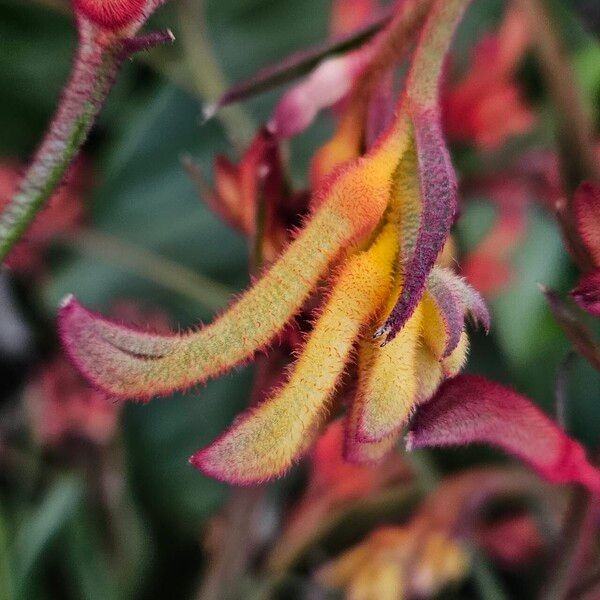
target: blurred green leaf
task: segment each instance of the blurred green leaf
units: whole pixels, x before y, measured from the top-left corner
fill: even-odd
[[[513,263],[515,270],[515,281],[506,292],[492,302],[493,329],[502,350],[514,368],[522,372],[530,368],[545,350],[560,341],[561,337],[556,327],[552,322],[545,307],[545,300],[539,289],[537,284],[541,282],[551,286],[558,286],[564,280],[569,260],[563,246],[561,237],[557,227],[551,216],[537,209],[530,209],[527,236],[522,247],[515,249],[515,257]],[[559,353],[564,348],[563,344],[558,347]]]
[[[114,600],[119,598],[118,587],[109,561],[104,551],[101,540],[97,531],[92,524],[86,509],[82,505],[67,528],[65,539],[66,551],[68,559],[68,571],[73,579],[73,584],[78,593],[78,597],[88,600]]]
[[[59,534],[73,517],[82,498],[83,488],[82,482],[74,476],[64,476],[53,483],[41,502],[25,520],[18,531],[15,543],[15,575],[17,594],[17,598],[28,598],[28,588],[30,581],[48,549]]]
[[[95,190],[95,223],[98,228],[116,237],[149,249],[222,282],[239,284],[246,279],[246,248],[243,240],[212,215],[197,196],[195,188],[179,163],[179,155],[190,150],[206,172],[210,172],[214,152],[224,143],[219,139],[220,129],[215,123],[202,128],[193,125],[196,121],[198,104],[184,93],[167,86],[129,127],[129,133],[107,154],[103,171],[98,177],[105,182]],[[200,317],[208,318],[211,314],[194,303],[171,297],[162,290],[116,265],[109,265],[86,256],[70,261],[50,283],[45,295],[48,308],[53,312],[63,296],[74,292],[85,304],[106,309],[117,297],[152,298],[175,311],[175,317],[195,321]]]
[[[0,155],[24,158],[33,150],[44,130],[48,120],[52,115],[63,84],[68,74],[75,43],[75,29],[69,21],[55,11],[20,0],[0,0],[0,87],[2,94],[0,116]]]
[[[14,568],[12,552],[10,545],[8,529],[4,511],[0,509],[0,598],[7,600],[12,600],[14,596],[14,583],[13,578]]]
[[[168,399],[156,400],[144,406],[129,405],[126,414],[126,430],[130,461],[129,467],[138,499],[164,521],[192,534],[198,531],[201,523],[219,507],[225,496],[227,487],[203,475],[188,463],[189,456],[218,436],[247,404],[251,374],[248,369],[238,373],[210,382],[198,392],[180,395]]]

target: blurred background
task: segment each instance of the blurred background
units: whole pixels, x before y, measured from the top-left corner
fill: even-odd
[[[140,598],[210,598],[203,584],[220,518],[232,491],[190,467],[188,457],[214,439],[247,404],[253,367],[239,370],[190,393],[141,405],[107,403],[73,373],[58,344],[55,315],[62,298],[72,292],[90,308],[130,321],[183,328],[208,320],[248,283],[248,243],[209,211],[180,161],[189,154],[208,176],[218,152],[237,160],[259,124],[266,122],[282,90],[271,91],[230,110],[225,125],[216,118],[202,125],[201,108],[231,82],[247,78],[263,66],[329,37],[330,0],[173,0],[152,19],[152,25],[172,28],[177,40],[173,47],[155,50],[126,64],[79,161],[61,190],[59,207],[38,230],[38,244],[13,257],[12,268],[0,271],[0,598]],[[456,235],[459,262],[477,249],[492,229],[505,191],[479,177],[533,170],[543,184],[515,192],[523,201],[517,210],[521,228],[504,249],[507,274],[501,281],[483,282],[473,266],[472,283],[483,285],[492,310],[492,335],[475,334],[468,369],[514,386],[550,411],[553,407],[557,372],[569,351],[569,344],[550,314],[536,283],[543,282],[566,294],[577,278],[547,204],[551,195],[555,121],[535,56],[527,49],[512,74],[528,116],[522,130],[494,142],[452,137],[453,158],[465,184]],[[68,3],[57,0],[0,0],[0,198],[7,196],[43,134],[69,71],[76,35]],[[600,4],[595,0],[550,2],[597,129],[600,122]],[[600,376],[582,358],[574,358],[569,368],[566,423],[571,434],[594,449],[600,429]],[[289,476],[271,485],[262,499],[254,561],[258,564],[281,530],[287,508],[300,496],[307,473],[303,462]],[[499,0],[478,0],[470,9],[457,37],[450,78],[459,81],[472,66],[473,50],[483,33],[498,30],[506,4]],[[330,539],[328,548],[313,548],[311,561],[286,575],[279,597],[327,597],[310,582],[310,566],[364,533],[367,522],[356,518]],[[310,156],[333,131],[333,119],[327,112],[286,148],[291,183],[299,190],[306,186]],[[506,460],[490,451],[477,448],[434,453],[433,458],[443,473],[469,465]],[[511,598],[530,598],[528,582],[540,574],[501,575]],[[253,598],[264,592],[264,581],[250,569],[244,577],[242,597]],[[482,590],[469,578],[442,598],[479,598]],[[508,118],[499,110],[496,120]]]

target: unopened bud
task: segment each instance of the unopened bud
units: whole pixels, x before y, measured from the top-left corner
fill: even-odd
[[[147,0],[73,0],[76,11],[80,13],[95,24],[103,28],[113,30],[124,28],[138,20],[143,16],[144,8]]]

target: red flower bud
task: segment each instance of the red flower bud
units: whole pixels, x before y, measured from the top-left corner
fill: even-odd
[[[128,26],[137,20],[142,17],[145,5],[145,0],[73,0],[76,12],[80,13],[98,26],[108,29],[119,29]]]

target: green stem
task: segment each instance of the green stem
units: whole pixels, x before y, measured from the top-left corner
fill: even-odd
[[[67,171],[83,145],[114,83],[120,66],[125,58],[136,52],[173,40],[171,32],[149,34],[148,36],[127,38],[101,31],[84,19],[78,19],[79,42],[70,78],[64,90],[56,113],[43,140],[40,145],[15,194],[0,215],[0,262],[4,260],[14,245],[25,232],[65,177]]]
[[[101,46],[95,39],[94,33],[84,26],[80,30],[80,41],[70,80],[66,87],[55,117],[16,193],[0,215],[0,262],[4,259],[29,226],[60,183],[85,140],[115,79],[117,71],[123,57],[114,47],[109,48]]]
[[[165,288],[197,302],[209,310],[214,312],[224,307],[230,301],[233,292],[223,285],[205,276],[161,256],[98,231],[88,229],[79,231],[75,234],[68,236],[63,236],[59,241],[80,253],[94,257],[98,257],[110,263],[115,264],[147,279]]]

